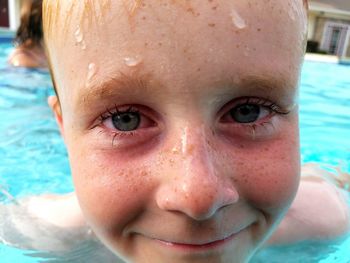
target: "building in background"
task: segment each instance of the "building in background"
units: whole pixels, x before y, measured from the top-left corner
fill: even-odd
[[[339,56],[340,57],[350,57],[350,0],[309,0],[310,12],[309,11],[308,43],[308,51],[322,53]]]

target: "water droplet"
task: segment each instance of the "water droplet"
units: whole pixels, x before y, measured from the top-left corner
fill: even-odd
[[[182,153],[185,154],[187,153],[187,141],[188,131],[187,133],[188,128],[186,127],[183,131],[182,136],[181,134],[181,139]]]
[[[232,21],[235,27],[237,27],[239,29],[243,29],[247,26],[245,20],[239,15],[237,11],[233,9],[231,12]]]
[[[78,26],[74,34],[75,38],[77,44],[80,44],[81,47],[84,51],[86,48],[86,44],[84,38],[84,36],[82,32],[80,27]]]
[[[96,74],[97,72],[97,68],[96,64],[92,63],[90,63],[88,67],[88,75],[87,79],[90,81]]]
[[[88,70],[87,77],[85,85],[88,86],[90,85],[92,80],[96,74],[98,69],[95,63],[90,63],[88,66]]]
[[[134,67],[138,65],[142,62],[142,59],[140,57],[136,56],[137,57],[125,57],[124,60],[125,64],[130,67]]]
[[[81,43],[81,47],[84,51],[86,48],[86,42],[83,40]]]
[[[82,32],[81,31],[80,27],[78,26],[74,34],[75,38],[77,42],[77,43],[81,43],[82,42],[84,37]]]

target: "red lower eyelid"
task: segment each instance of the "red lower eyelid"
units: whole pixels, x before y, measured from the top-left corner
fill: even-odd
[[[156,122],[149,118],[145,116],[141,115],[141,120],[140,124],[138,128],[145,128],[154,127],[156,126]]]

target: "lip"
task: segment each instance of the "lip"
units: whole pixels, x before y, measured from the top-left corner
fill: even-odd
[[[206,242],[200,243],[202,242],[194,243],[183,243],[173,242],[156,239],[155,240],[162,245],[172,249],[178,250],[186,252],[196,252],[205,251],[222,248],[224,247],[237,236],[238,232],[233,234],[225,238],[205,243]]]

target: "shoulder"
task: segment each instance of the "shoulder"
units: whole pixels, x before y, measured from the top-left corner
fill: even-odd
[[[37,68],[46,67],[46,59],[44,54],[37,54],[37,52],[34,52],[27,48],[21,47],[16,47],[10,55],[8,59],[8,63],[16,67],[20,67]]]
[[[314,177],[310,177],[302,178],[298,192],[295,200],[287,214],[288,215],[305,224],[304,229],[305,227],[308,233],[311,238],[322,238],[322,239],[335,237],[346,233],[349,229],[350,220],[349,213],[349,207],[347,199],[347,194],[342,190],[329,181],[321,177]]]
[[[20,200],[15,203],[5,204],[0,204],[0,240],[2,243],[21,248],[48,251],[65,251],[75,247],[84,242],[90,240],[96,240],[93,232],[85,222],[81,214],[79,206],[75,201],[75,194],[63,195],[65,196],[53,195],[49,195],[34,197],[30,197]]]
[[[29,213],[36,217],[46,222],[59,227],[65,228],[69,228],[82,227],[86,226],[86,222],[82,213],[80,206],[76,197],[75,193],[70,193],[62,195],[54,194],[48,194],[37,196],[29,197],[23,200],[22,200],[21,204],[27,207]]]
[[[286,215],[269,242],[271,244],[296,242],[306,240],[322,240],[335,238],[344,234],[350,230],[350,220],[349,193],[338,187],[331,181],[327,179],[326,171],[316,166],[308,165],[303,167],[301,180],[298,191],[294,200]]]

